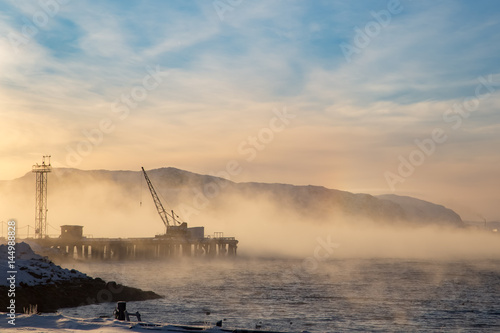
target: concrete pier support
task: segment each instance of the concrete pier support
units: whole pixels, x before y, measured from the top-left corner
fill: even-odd
[[[227,244],[221,243],[223,244],[219,244],[219,256],[226,256],[227,254]]]
[[[217,244],[213,241],[212,240],[209,244],[208,249],[208,256],[211,257],[215,257],[217,252]]]
[[[76,255],[78,259],[82,259],[83,257],[82,250],[83,246],[81,245],[77,245],[75,246],[76,248]]]
[[[97,260],[103,260],[104,258],[104,246],[101,245],[97,245],[95,248],[95,255],[94,259]]]
[[[236,245],[230,244],[229,243],[228,252],[228,256],[235,256],[236,254],[236,247],[237,249]]]
[[[186,244],[182,244],[182,252],[183,256],[192,256],[192,248],[191,244],[187,243]]]

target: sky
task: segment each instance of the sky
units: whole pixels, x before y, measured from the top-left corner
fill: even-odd
[[[500,4],[496,1],[270,1],[231,0],[181,1],[78,1],[64,0],[12,1],[0,0],[0,179],[7,180],[23,176],[46,155],[50,155],[52,166],[84,169],[137,170],[170,166],[202,174],[220,175],[237,182],[253,181],[305,185],[317,185],[359,193],[408,195],[445,205],[469,220],[499,220],[500,165]]]

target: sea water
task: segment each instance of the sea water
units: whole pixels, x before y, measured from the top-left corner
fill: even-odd
[[[207,321],[214,322],[225,319],[224,326],[231,327],[271,329],[275,330],[321,332],[344,331],[468,331],[500,331],[500,260],[466,261],[383,259],[340,259],[313,263],[297,259],[252,259],[239,257],[231,260],[190,260],[75,263],[62,265],[68,267],[75,268],[92,276],[155,292],[164,297],[158,300],[127,303],[128,312],[139,311],[145,321],[167,323],[202,325]],[[111,315],[115,304],[105,303],[61,310],[62,314],[74,317],[94,318],[103,315]],[[109,292],[103,292],[100,296],[104,299],[109,296]]]

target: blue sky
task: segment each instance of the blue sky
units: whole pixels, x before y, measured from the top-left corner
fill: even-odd
[[[0,144],[2,180],[21,176],[45,154],[51,154],[54,166],[88,169],[137,169],[173,166],[201,173],[222,171],[229,160],[237,160],[244,169],[232,181],[258,181],[321,185],[358,192],[407,194],[448,205],[470,219],[480,213],[500,220],[496,204],[500,179],[498,169],[500,86],[479,89],[484,96],[456,130],[457,112],[442,118],[452,106],[475,96],[480,77],[500,83],[500,3],[493,1],[228,1],[43,1],[0,1],[0,130],[5,137]],[[414,141],[429,138],[436,127],[445,130],[447,137],[408,177],[399,175],[400,156],[407,160],[417,147]],[[276,113],[285,109],[295,116],[283,131],[274,132],[271,142],[260,143],[256,158],[249,161],[238,147],[252,148],[247,138],[261,134]],[[122,95],[139,92],[149,71],[157,68],[161,82],[124,115]],[[357,47],[357,52],[347,59],[341,46]],[[358,47],[359,31],[364,32],[366,45]],[[401,178],[390,186],[388,172]],[[113,129],[104,133],[100,127],[102,120]],[[383,25],[374,16],[388,17],[388,23]]]

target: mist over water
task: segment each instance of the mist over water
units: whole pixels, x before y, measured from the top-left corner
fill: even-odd
[[[477,330],[497,331],[500,327],[500,261],[496,260],[454,260],[362,259],[337,259],[326,260],[313,267],[297,259],[248,259],[238,258],[231,261],[214,260],[210,261],[186,260],[115,263],[75,264],[70,266],[92,275],[154,291],[164,296],[161,300],[128,303],[128,309],[141,312],[144,321],[201,324],[206,320],[215,321],[226,318],[225,325],[250,328],[262,321],[262,328],[282,330],[321,332],[344,331],[374,331]],[[64,315],[87,317],[110,314],[115,304],[108,303],[61,310]]]
[[[303,258],[314,256],[314,252],[320,242],[328,242],[336,244],[334,258],[390,258],[413,259],[480,259],[491,258],[500,259],[500,234],[473,229],[431,225],[392,224],[369,221],[346,216],[342,216],[321,221],[314,219],[295,216],[279,207],[273,207],[265,203],[253,204],[237,205],[235,209],[224,211],[224,220],[222,213],[213,220],[206,218],[207,224],[216,230],[223,230],[230,235],[236,235],[240,242],[238,254],[253,257],[284,257]]]
[[[225,318],[227,326],[250,328],[261,322],[264,329],[321,332],[356,330],[363,331],[397,331],[498,329],[500,324],[500,247],[498,235],[466,229],[441,226],[384,223],[338,214],[320,220],[315,212],[299,212],[288,205],[278,205],[263,194],[253,193],[250,198],[237,195],[216,197],[196,213],[189,216],[189,226],[205,226],[207,234],[224,231],[224,236],[234,236],[239,240],[238,257],[231,260],[215,260],[181,259],[161,261],[131,262],[81,263],[70,266],[94,276],[157,292],[166,298],[160,300],[128,303],[130,311],[140,311],[145,320],[201,325],[206,320],[215,321]],[[102,304],[62,310],[65,315],[92,317],[112,312],[113,304]],[[179,202],[191,202],[188,194]],[[159,222],[154,214],[151,221]],[[141,209],[148,207],[147,202]]]
[[[225,237],[235,237],[240,241],[238,252],[241,257],[305,258],[314,256],[314,252],[319,243],[328,241],[335,244],[335,258],[432,258],[441,259],[500,258],[500,248],[499,235],[466,228],[453,228],[446,224],[412,223],[405,221],[376,220],[374,216],[377,212],[368,210],[357,215],[348,214],[326,202],[311,202],[311,194],[302,192],[290,185],[276,185],[276,192],[270,192],[268,186],[243,184],[243,190],[236,191],[237,186],[223,180],[184,172],[180,170],[159,169],[149,174],[167,210],[173,209],[191,227],[204,226],[206,236],[222,231]],[[130,171],[83,171],[71,169],[55,169],[49,176],[48,193],[48,231],[54,237],[59,237],[59,225],[75,224],[84,226],[84,234],[93,237],[151,237],[166,231],[159,217],[141,173]],[[0,190],[4,195],[0,203],[0,210],[7,211],[17,220],[19,229],[18,237],[26,237],[27,225],[33,225],[34,211],[34,179],[32,173],[15,181],[0,184]],[[214,196],[206,192],[207,184],[217,184]]]
[[[234,236],[239,240],[238,255],[234,260],[210,260],[184,259],[161,261],[114,263],[82,263],[70,266],[94,276],[157,292],[166,298],[160,300],[128,303],[128,307],[133,311],[140,311],[145,320],[201,325],[206,320],[215,321],[225,318],[227,326],[253,328],[259,323],[266,329],[319,332],[348,331],[356,330],[361,331],[490,330],[500,330],[500,247],[498,235],[466,229],[435,226],[418,226],[378,223],[338,215],[327,221],[305,217],[286,207],[279,207],[257,196],[252,201],[234,197],[221,210],[217,204],[209,206],[200,214],[192,216],[191,226],[203,225],[212,232],[223,231],[225,236]],[[89,317],[111,313],[112,303],[61,310],[66,315]]]

